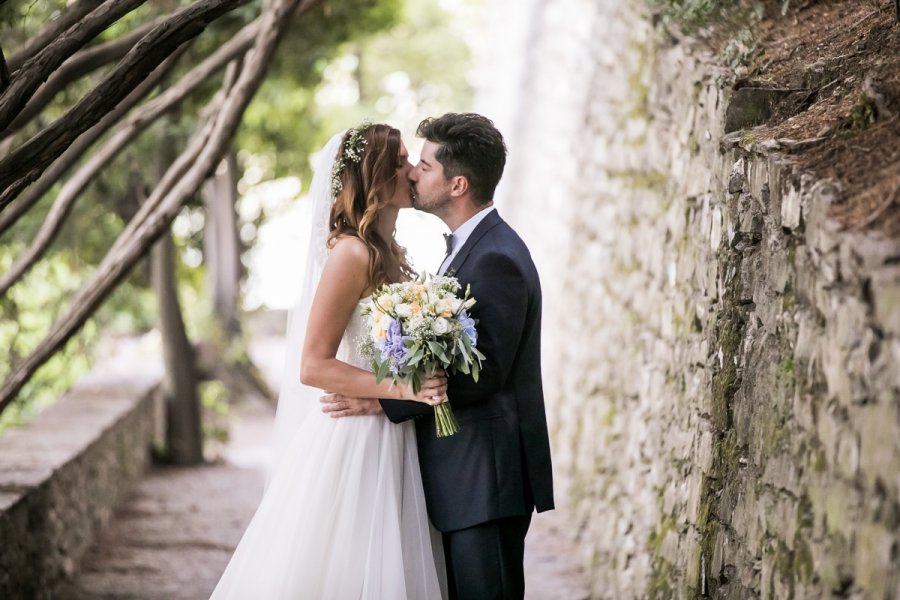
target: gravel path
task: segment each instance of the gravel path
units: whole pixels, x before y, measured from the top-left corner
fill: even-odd
[[[193,600],[208,598],[259,501],[263,489],[268,440],[273,414],[269,406],[257,400],[247,400],[235,408],[230,441],[219,464],[190,468],[154,467],[145,476],[84,560],[73,586],[61,597],[74,600],[100,599]],[[573,548],[562,534],[562,515],[556,511],[535,516],[526,548],[527,597],[531,600],[581,600],[590,597]],[[277,341],[264,341],[254,344],[254,355],[269,377],[280,352]]]

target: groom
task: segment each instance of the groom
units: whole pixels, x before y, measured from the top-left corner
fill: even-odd
[[[522,598],[524,594],[523,552],[532,512],[553,509],[550,451],[541,380],[540,345],[541,291],[538,275],[526,245],[493,207],[493,195],[505,166],[506,150],[502,136],[490,120],[478,114],[450,114],[422,121],[416,133],[425,140],[420,160],[409,176],[415,191],[413,207],[439,216],[451,231],[447,254],[437,273],[455,276],[477,301],[470,313],[477,321],[477,347],[485,355],[478,383],[461,373],[449,377],[448,396],[461,430],[451,437],[436,438],[432,407],[418,402],[381,400],[381,408],[392,422],[415,419],[422,478],[429,517],[443,537],[451,599],[469,600]],[[370,414],[373,403],[331,396],[331,413],[341,415]]]

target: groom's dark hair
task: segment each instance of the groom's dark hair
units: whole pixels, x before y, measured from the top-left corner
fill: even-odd
[[[420,123],[417,130],[417,135],[440,146],[435,155],[443,168],[445,177],[463,176],[468,180],[471,196],[476,205],[484,205],[492,200],[497,185],[502,175],[506,160],[506,147],[501,134],[490,119],[476,113],[449,113],[437,118],[427,118]]]

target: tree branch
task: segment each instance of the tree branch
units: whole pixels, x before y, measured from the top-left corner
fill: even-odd
[[[192,161],[189,157],[179,162],[191,165],[169,190],[161,191],[162,181],[145,204],[154,206],[153,212],[137,223],[140,213],[129,223],[128,231],[134,223],[134,233],[126,238],[124,233],[106,256],[95,273],[75,295],[66,313],[55,323],[42,342],[11,373],[0,389],[0,413],[8,406],[37,369],[57,351],[84,323],[177,215],[185,201],[196,192],[227,150],[245,109],[262,82],[267,65],[280,37],[290,22],[289,16],[302,1],[301,7],[311,8],[318,0],[276,0],[271,6],[265,5],[260,32],[253,47],[248,53],[244,68],[225,100],[221,109],[213,120],[209,138],[193,144],[180,158],[200,147],[200,151]],[[177,160],[168,171],[167,175],[180,167]]]
[[[7,62],[4,56],[3,51],[1,46],[0,48],[0,94],[2,94],[8,87],[10,83],[10,73]]]
[[[7,138],[20,129],[44,109],[55,96],[72,82],[97,69],[111,62],[119,60],[144,36],[160,23],[160,19],[146,24],[119,38],[78,52],[65,62],[61,66],[36,92],[18,115],[7,128],[6,133]]]
[[[23,47],[14,52],[10,57],[8,62],[10,70],[15,73],[25,62],[47,46],[52,41],[58,38],[73,25],[99,6],[103,0],[80,0],[67,6],[64,11],[37,35],[30,37]]]
[[[92,11],[52,42],[16,70],[10,85],[0,97],[0,134],[4,134],[7,127],[23,108],[34,92],[66,59],[113,23],[142,4],[146,0],[108,0]]]
[[[37,178],[49,164],[57,158],[74,139],[97,122],[182,43],[198,35],[212,21],[249,0],[202,0],[181,10],[142,39],[104,80],[63,116],[35,136],[0,162],[0,193],[5,199],[0,202],[0,211],[26,186]],[[12,188],[12,197],[6,192],[6,188]]]
[[[259,18],[243,28],[228,42],[181,78],[176,84],[136,111],[113,135],[99,153],[107,153],[109,162],[136,136],[159,117],[176,106],[202,83],[250,48],[259,29]],[[38,201],[88,149],[101,136],[130,109],[139,99],[132,94],[96,125],[83,135],[59,157],[21,197],[4,212],[0,214],[0,236]],[[6,191],[0,194],[0,204],[8,203]]]
[[[113,160],[118,153],[142,130],[153,120],[147,120],[141,128],[133,128],[133,133],[126,128],[120,128],[120,133],[124,130],[126,135],[114,136],[96,153],[79,170],[62,188],[28,248],[0,278],[0,296],[5,295],[9,288],[24,276],[46,251],[62,227],[75,202],[98,173]],[[122,103],[126,105],[114,112],[123,114],[153,89],[172,68],[187,48],[187,43],[164,62]],[[103,130],[109,129],[106,125]]]

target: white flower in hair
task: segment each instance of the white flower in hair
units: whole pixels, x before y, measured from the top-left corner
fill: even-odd
[[[341,173],[349,162],[360,163],[367,141],[362,136],[362,131],[373,125],[369,120],[365,120],[358,127],[350,129],[345,142],[342,146],[343,149],[340,156],[335,161],[332,172],[331,184],[332,194],[335,198],[342,190],[343,186],[341,177]]]

